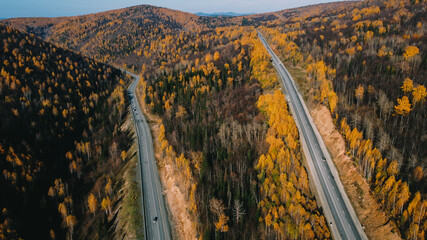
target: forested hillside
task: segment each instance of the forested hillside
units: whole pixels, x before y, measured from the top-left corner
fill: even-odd
[[[164,184],[176,233],[181,239],[193,239],[201,236],[205,239],[326,239],[331,237],[323,215],[310,190],[307,172],[302,163],[303,158],[298,133],[282,93],[276,91],[278,83],[267,53],[256,37],[254,26],[263,32],[285,63],[306,73],[300,81],[300,88],[309,103],[325,105],[329,110],[337,127],[346,141],[346,155],[352,158],[360,174],[364,176],[382,209],[397,226],[403,239],[424,239],[427,226],[426,174],[427,134],[425,127],[426,110],[427,38],[426,2],[421,0],[375,1],[329,3],[270,13],[230,18],[209,18],[152,6],[139,6],[79,17],[12,19],[3,22],[54,43],[102,61],[140,73],[142,77],[140,96],[147,113],[155,115],[152,127],[157,144],[159,169],[164,173]],[[115,91],[110,87],[123,86],[116,81],[98,93],[99,99],[81,94],[83,98],[96,104],[103,104]],[[70,149],[71,155],[62,154],[59,158],[84,161],[85,154],[78,155],[82,148],[82,144]],[[77,67],[62,60],[65,69],[54,67],[75,79]],[[24,102],[8,111],[21,114],[29,98],[22,94],[16,101]],[[99,67],[86,67],[101,83],[105,76],[97,77]],[[26,64],[1,61],[5,66],[26,68]],[[79,123],[80,128],[98,126],[87,120]],[[1,216],[0,220],[12,215],[8,208]],[[82,129],[79,134],[74,135],[77,142],[85,135]],[[65,91],[59,83],[50,91]],[[127,138],[123,136],[119,145],[123,151]],[[99,203],[106,195],[94,193]],[[8,42],[6,53],[15,55]],[[89,78],[90,86],[82,83],[82,87],[92,87],[94,79]],[[101,111],[91,117],[104,119]],[[33,64],[37,63],[28,57],[22,59]],[[8,147],[3,147],[3,155],[8,154]],[[111,67],[112,78],[124,78],[115,75]],[[118,121],[118,116],[107,124]]]
[[[127,161],[126,153],[131,140],[128,132],[121,129],[121,125],[127,104],[124,95],[125,85],[129,80],[117,69],[52,45],[32,36],[0,24],[0,114],[1,118],[0,131],[0,169],[2,173],[0,180],[0,190],[2,194],[0,201],[1,216],[0,239],[65,239],[67,235],[71,239],[97,238],[108,239],[115,235],[109,228],[112,211],[119,200],[116,193],[121,186],[121,177],[116,177]]]
[[[326,223],[308,186],[307,172],[301,165],[301,155],[296,126],[288,112],[284,96],[277,92],[271,94],[271,88],[278,84],[264,48],[256,38],[256,32],[250,28],[219,28],[215,31],[206,31],[197,39],[189,35],[187,45],[210,46],[206,48],[196,48],[188,62],[180,68],[165,68],[154,76],[149,72],[143,72],[145,93],[143,98],[151,111],[162,118],[160,140],[164,158],[170,158],[170,165],[178,170],[178,174],[184,174],[191,212],[198,215],[201,222],[198,227],[198,233],[205,239],[269,238],[274,237],[329,238],[330,234]],[[193,41],[202,42],[195,45]]]
[[[319,8],[330,8],[328,3],[272,13],[259,14],[237,17],[204,17],[184,12],[147,5],[143,5],[82,16],[54,18],[20,18],[1,20],[5,24],[25,32],[34,34],[61,47],[70,49],[104,62],[127,67],[139,73],[143,64],[150,65],[152,55],[161,54],[155,57],[159,62],[154,65],[169,62],[168,58],[178,55],[180,59],[176,62],[170,63],[175,65],[186,60],[188,56],[173,51],[177,49],[181,43],[176,43],[174,37],[186,32],[201,32],[225,26],[256,26],[290,18],[296,15],[313,11]],[[351,4],[348,2],[336,3],[338,6]]]
[[[163,48],[166,48],[171,40],[170,36],[178,34],[181,31],[193,31],[212,28],[217,25],[221,25],[223,21],[229,21],[228,18],[208,18],[174,10],[146,5],[142,5],[129,8],[82,16],[58,18],[28,18],[4,20],[4,23],[30,33],[34,33],[48,41],[55,43],[62,47],[71,49],[92,57],[100,61],[123,65],[138,71],[144,62],[144,57],[149,58],[151,54],[155,54],[155,49],[158,48],[157,42],[165,41]],[[162,58],[169,57],[163,52]]]
[[[427,202],[425,198],[426,190],[425,171],[427,148],[425,121],[427,111],[426,96],[427,50],[425,44],[426,38],[426,3],[422,1],[366,1],[352,5],[315,12],[310,15],[296,16],[284,24],[276,22],[265,30],[285,61],[306,69],[307,75],[305,95],[311,101],[323,104],[329,108],[334,117],[338,127],[347,141],[349,153],[353,157],[361,172],[371,184],[372,191],[391,218],[395,219],[403,237],[411,239],[423,239],[427,227],[425,210]]]
[[[267,110],[286,106],[271,101],[259,100],[265,90],[264,99],[271,99],[268,94],[277,84],[265,51],[257,40],[254,29],[248,28],[235,29],[207,27],[207,23],[199,22],[197,26],[181,25],[175,20],[176,16],[165,16],[160,14],[166,10],[143,6],[132,8],[128,11],[117,10],[123,14],[118,18],[115,14],[84,16],[73,19],[38,19],[44,26],[35,28],[32,22],[25,27],[27,31],[34,32],[50,41],[117,65],[125,63],[125,67],[141,71],[146,92],[144,99],[151,111],[162,118],[159,137],[163,159],[178,181],[172,183],[179,186],[186,208],[180,211],[173,209],[175,230],[182,239],[201,237],[212,239],[218,237],[222,239],[286,237],[331,238],[327,224],[308,186],[307,171],[302,167],[300,148],[295,126],[287,111],[281,112],[288,119],[286,124],[293,126],[292,135],[276,128],[281,122],[268,121],[272,113]],[[74,29],[69,21],[84,21],[87,26]],[[283,100],[284,96],[275,93],[273,98]],[[264,19],[279,19],[274,13]],[[228,19],[213,19],[212,22],[224,22]],[[152,13],[141,17],[140,11]],[[262,154],[262,164],[257,164]],[[169,197],[179,197],[175,190],[174,195]],[[137,19],[126,20],[126,16]],[[264,16],[256,16],[260,21]],[[240,231],[244,228],[251,231]]]

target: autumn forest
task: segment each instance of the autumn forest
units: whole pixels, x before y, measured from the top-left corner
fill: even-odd
[[[350,201],[369,239],[426,239],[427,229],[427,134],[426,127],[427,45],[427,4],[425,0],[370,0],[329,3],[267,13],[233,17],[204,17],[169,9],[145,5],[81,16],[57,18],[16,18],[0,20],[0,191],[0,239],[144,239],[140,189],[135,167],[137,160],[136,136],[126,91],[132,79],[120,69],[138,74],[141,79],[135,92],[151,130],[156,160],[174,239],[333,239],[332,227],[319,200],[303,148],[304,141],[270,56],[258,37],[257,31],[263,34],[272,48],[292,75],[321,133]],[[328,124],[321,119],[330,119],[332,130],[324,134],[322,130]],[[328,142],[327,135],[333,132],[334,139]]]

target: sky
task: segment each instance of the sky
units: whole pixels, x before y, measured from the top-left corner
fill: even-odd
[[[192,13],[201,12],[207,13],[222,12],[251,13],[258,13],[275,11],[302,6],[320,3],[336,1],[338,0],[0,0],[0,18],[25,17],[47,17],[70,16],[80,15],[99,12],[143,4],[165,7]]]

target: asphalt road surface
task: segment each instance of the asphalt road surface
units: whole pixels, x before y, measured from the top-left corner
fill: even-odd
[[[138,143],[138,160],[137,171],[139,171],[141,177],[143,198],[141,203],[144,210],[145,222],[145,239],[152,240],[167,240],[172,239],[165,203],[162,192],[162,187],[160,182],[156,163],[154,155],[152,139],[149,127],[145,118],[140,108],[135,92],[136,87],[139,81],[139,76],[126,72],[135,79],[128,89],[128,93],[131,103],[131,109],[135,126],[136,135]]]
[[[295,85],[292,78],[282,63],[272,50],[263,36],[258,32],[259,37],[271,56],[273,65],[276,69],[285,88],[288,101],[299,130],[304,150],[312,177],[322,206],[327,220],[331,228],[334,239],[350,239],[352,240],[367,239],[362,227],[348,199],[340,181],[336,170],[321,138],[313,122],[305,104]]]

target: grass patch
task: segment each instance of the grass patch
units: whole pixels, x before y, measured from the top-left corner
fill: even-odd
[[[293,66],[291,62],[289,61],[283,62],[285,64],[284,65],[291,75],[294,80],[297,84],[297,86],[304,98],[304,100],[307,100],[307,95],[310,89],[310,87],[307,81],[306,72],[306,71],[299,67]]]
[[[128,217],[128,224],[127,228],[129,233],[134,233],[135,239],[142,239],[144,236],[142,226],[143,226],[143,222],[141,204],[141,197],[140,193],[141,193],[138,182],[136,182],[136,170],[133,166],[135,165],[131,163],[131,168],[125,176],[125,180],[128,184],[128,186],[125,190],[124,198],[122,207],[123,215]],[[126,237],[129,239],[129,236]]]
[[[137,157],[137,145],[135,140],[128,153],[128,155],[132,156],[131,158],[124,168],[122,176],[121,187],[118,197],[122,199],[117,207],[117,217],[115,220],[115,225],[116,239],[144,239],[144,230],[143,213],[141,203],[141,190],[136,169]],[[132,122],[129,116],[125,124],[132,132],[134,134],[133,122]]]

